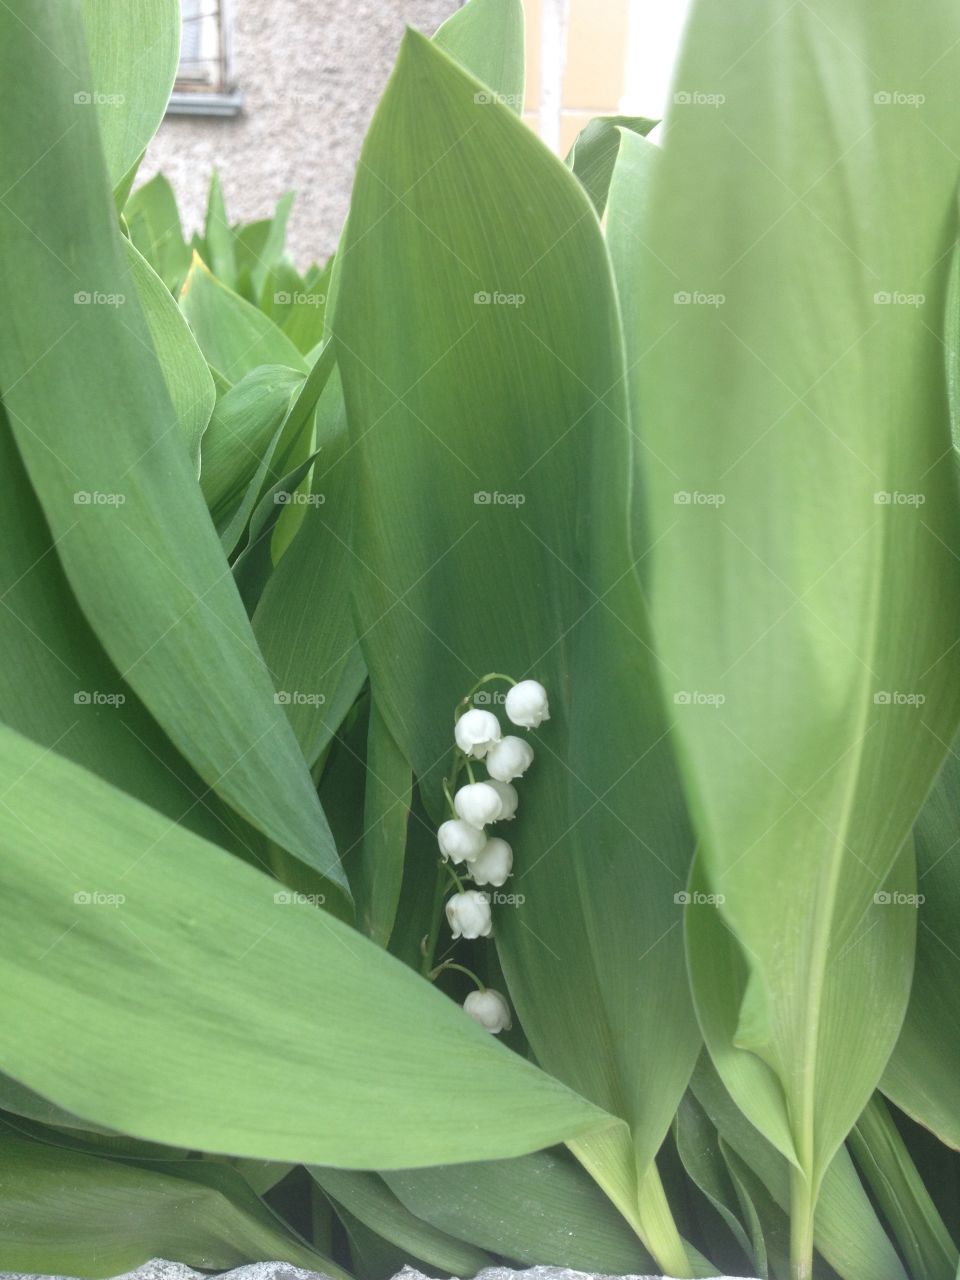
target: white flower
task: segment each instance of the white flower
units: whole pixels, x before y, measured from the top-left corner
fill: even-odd
[[[445,911],[454,939],[462,937],[472,939],[490,936],[492,929],[492,921],[490,907],[487,895],[476,890],[467,890],[453,895],[446,903]]]
[[[486,758],[486,765],[491,778],[508,784],[515,778],[521,777],[533,762],[534,756],[533,750],[525,740],[512,736],[507,736],[490,751]]]
[[[512,871],[513,857],[511,846],[502,839],[493,837],[487,840],[481,852],[470,864],[468,873],[478,886],[491,885],[499,887],[504,884]]]
[[[455,727],[455,736],[456,744],[465,755],[477,759],[483,758],[491,747],[501,740],[501,728],[497,717],[491,712],[474,708],[465,712],[457,721]]]
[[[475,990],[466,997],[463,1007],[466,1013],[492,1034],[497,1034],[502,1030],[512,1027],[510,1008],[505,997],[495,990],[489,988],[484,990]]]
[[[461,819],[452,819],[444,822],[438,830],[438,843],[444,859],[451,859],[456,863],[472,861],[484,848],[486,841],[483,831]]]
[[[505,709],[507,716],[512,723],[525,728],[537,728],[541,722],[550,718],[546,689],[536,680],[524,680],[511,687],[506,696]]]
[[[459,817],[476,828],[482,828],[485,824],[496,821],[501,815],[502,809],[501,798],[490,782],[479,782],[465,785],[456,792],[454,799],[454,807]]]
[[[498,821],[514,819],[518,806],[518,795],[516,789],[509,783],[496,780],[488,779],[488,785],[493,787],[501,798],[502,808]]]

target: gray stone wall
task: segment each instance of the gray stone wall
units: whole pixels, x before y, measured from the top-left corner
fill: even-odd
[[[298,196],[289,222],[288,245],[295,264],[304,269],[313,258],[321,260],[335,248],[348,205],[356,160],[372,113],[389,76],[406,24],[430,33],[460,5],[454,0],[234,0],[233,53],[234,81],[244,95],[243,113],[237,117],[167,116],[149,148],[137,181],[143,181],[162,170],[174,184],[187,234],[202,224],[207,186],[212,166],[219,168],[232,221],[266,217],[283,191],[294,188]]]

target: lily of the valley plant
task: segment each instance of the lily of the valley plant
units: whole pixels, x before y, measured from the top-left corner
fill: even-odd
[[[337,254],[301,272],[283,251],[290,196],[265,220],[234,224],[215,175],[204,230],[187,240],[167,181],[136,179],[178,65],[176,0],[12,0],[0,6],[0,894],[0,1270],[104,1277],[160,1255],[208,1270],[276,1258],[342,1279],[383,1280],[406,1263],[464,1278],[500,1261],[615,1273],[869,1280],[956,1280],[960,1234],[960,510],[953,439],[960,427],[960,292],[956,198],[960,164],[960,14],[953,3],[695,0],[667,120],[597,119],[561,163],[522,122],[522,16],[515,0],[470,0],[431,39],[409,32],[370,128]]]

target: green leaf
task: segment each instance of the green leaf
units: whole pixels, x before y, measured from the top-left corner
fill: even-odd
[[[470,0],[454,12],[434,33],[433,42],[494,93],[481,100],[502,102],[518,114],[522,113],[524,97],[524,15],[521,0]]]
[[[227,216],[222,188],[218,174],[215,168],[211,174],[204,230],[204,239],[208,254],[211,271],[221,285],[232,291],[237,289],[237,264],[233,234]]]
[[[132,242],[161,278],[172,293],[178,292],[190,268],[191,252],[184,238],[175,196],[167,179],[162,174],[158,174],[131,194],[124,207],[124,216],[128,226]]]
[[[317,408],[318,438],[327,441],[313,465],[313,480],[306,494],[295,488],[291,496],[304,499],[302,524],[266,582],[253,616],[253,629],[279,689],[284,692],[286,712],[308,764],[313,766],[341,723],[366,677],[348,597],[357,562],[350,546],[352,513],[356,480],[344,420],[339,376],[334,372]],[[256,559],[248,555],[238,570],[238,579],[254,573],[257,561],[266,568],[270,539],[263,525],[257,529]],[[386,901],[377,910],[390,914]]]
[[[42,513],[0,405],[0,504],[7,522],[6,534],[0,541],[0,645],[6,660],[0,666],[0,719],[19,732],[83,765],[167,816],[225,847],[236,847],[236,839],[225,823],[221,803],[184,761],[113,666],[82,613],[64,575]]]
[[[504,1257],[531,1265],[550,1265],[618,1274],[645,1273],[653,1264],[628,1225],[579,1166],[559,1153],[543,1151],[522,1158],[417,1170],[401,1170],[383,1175],[387,1184],[412,1213],[437,1228]]]
[[[219,1270],[269,1258],[323,1272],[339,1280],[348,1280],[341,1268],[302,1242],[247,1188],[241,1176],[225,1166],[186,1160],[147,1168],[91,1156],[0,1132],[0,1248],[5,1266],[32,1273],[106,1277],[128,1271],[156,1257],[174,1257],[190,1266]]]
[[[275,568],[272,547],[272,542],[279,519],[288,507],[293,495],[312,467],[317,455],[311,453],[307,458],[265,491],[257,503],[250,518],[247,541],[233,564],[233,574],[248,613],[252,616]]]
[[[266,279],[260,301],[261,308],[269,311],[274,308],[274,317],[284,332],[303,354],[307,355],[323,340],[325,329],[324,320],[333,267],[332,258],[324,271],[312,278],[301,280],[288,264],[279,264]]]
[[[180,42],[180,8],[178,0],[79,0],[89,57],[89,68],[81,56],[69,56],[63,60],[61,86],[71,92],[79,106],[96,115],[111,187],[117,186],[141,156],[163,118],[178,66]],[[27,6],[27,15],[34,30],[42,26],[31,16],[36,6]],[[77,0],[67,0],[72,10]]]
[[[139,301],[162,372],[172,407],[177,418],[182,438],[197,475],[199,475],[201,438],[210,422],[216,400],[216,391],[209,368],[183,316],[170,292],[158,275],[130,241],[125,241],[128,263]]]
[[[269,272],[283,260],[287,225],[295,197],[294,192],[288,192],[279,201],[272,219],[268,220],[266,235],[253,263],[249,265],[255,295],[259,296],[263,289]]]
[[[659,1235],[660,1263],[678,1274],[687,1264],[652,1168],[699,1047],[682,956],[679,905],[692,847],[651,662],[645,617],[627,538],[629,451],[619,327],[606,256],[596,218],[575,178],[503,106],[475,101],[477,84],[424,39],[409,33],[363,152],[344,243],[341,288],[333,325],[359,474],[355,580],[358,625],[377,706],[439,818],[439,779],[449,759],[453,707],[486,671],[535,676],[550,690],[552,719],[534,735],[537,763],[523,782],[520,815],[510,833],[517,869],[509,887],[525,901],[495,911],[495,936],[524,1029],[540,1063],[631,1126],[577,1152],[641,1230]],[[648,1183],[638,1210],[637,1168]],[[494,291],[514,301],[482,301]]]
[[[954,1280],[958,1264],[958,1252],[882,1099],[875,1095],[868,1104],[849,1136],[848,1144],[866,1181],[891,1227],[914,1280]]]
[[[293,344],[269,318],[218,280],[196,254],[180,295],[180,305],[208,362],[223,372],[232,383],[259,366],[269,364],[285,366],[304,374],[308,371],[307,363]]]
[[[63,95],[64,66],[83,64],[82,29],[75,8],[39,9],[20,1],[0,11],[0,111],[9,122],[0,141],[0,174],[9,187],[0,210],[0,231],[6,247],[0,263],[0,285],[7,303],[0,313],[0,386],[10,423],[71,587],[112,662],[202,778],[243,816],[343,889],[346,883],[308,772],[279,705],[194,477],[130,275],[99,150],[95,119]],[[29,26],[15,9],[29,10]]]
[[[215,523],[220,529],[229,521],[249,490],[251,480],[257,473],[265,458],[269,464],[275,443],[293,401],[303,384],[303,375],[282,365],[263,365],[247,373],[217,400],[202,446],[201,488]],[[259,495],[262,482],[253,495],[254,502]]]
[[[898,1042],[881,1080],[881,1088],[895,1104],[955,1149],[960,1149],[960,926],[960,873],[958,869],[957,839],[960,832],[960,758],[954,741],[938,779],[917,820],[914,830],[918,869],[917,888],[920,895],[916,963],[910,1001]]]
[[[375,704],[371,710],[366,759],[367,777],[364,798],[364,832],[358,871],[360,880],[354,879],[352,885],[358,909],[358,918],[369,937],[386,947],[393,929],[401,892],[405,852],[412,799],[412,778],[409,764],[390,733]]]
[[[677,1149],[685,1170],[721,1216],[745,1255],[760,1275],[767,1275],[765,1247],[762,1232],[755,1213],[746,1216],[746,1223],[742,1223],[740,1217],[743,1207],[738,1201],[738,1192],[723,1155],[717,1133],[709,1118],[693,1094],[689,1090],[681,1101],[675,1123]],[[749,1237],[745,1225],[751,1230]]]
[[[338,1205],[345,1208],[369,1228],[400,1249],[405,1259],[413,1258],[454,1275],[472,1275],[493,1263],[493,1259],[486,1253],[467,1244],[458,1238],[434,1227],[409,1211],[378,1174],[319,1168],[313,1165],[307,1169],[311,1176]]]
[[[903,1266],[881,1224],[845,1147],[840,1148],[826,1172],[816,1210],[815,1239],[817,1250],[844,1280],[860,1280],[867,1275],[873,1280],[907,1280]],[[780,1248],[776,1239],[789,1237],[790,1168],[784,1157],[753,1127],[733,1101],[707,1056],[703,1055],[694,1073],[690,1088],[716,1128],[723,1143],[740,1159],[753,1178],[747,1178],[725,1152],[731,1174],[759,1211],[772,1267]],[[784,1215],[781,1222],[772,1212],[765,1192]]]
[[[623,131],[627,130],[644,137],[657,125],[657,121],[641,117],[623,116],[599,116],[590,121],[579,133],[566,159],[566,163],[581,183],[600,218],[604,214],[610,187],[621,146]]]
[[[83,770],[4,728],[0,730],[0,771],[5,797],[0,812],[0,887],[10,911],[0,942],[0,1017],[21,1030],[0,1045],[0,1070],[78,1116],[145,1140],[263,1159],[372,1168],[519,1154],[611,1122],[611,1118],[494,1041],[439,992],[354,930],[276,886],[278,882],[192,835]],[[471,1124],[462,1097],[461,1080],[472,1080],[470,1108],[484,1118]],[[277,983],[277,974],[296,972],[297,983]],[[56,1051],[68,1038],[71,1054]]]
[[[807,1255],[812,1206],[823,1172],[869,1098],[894,1044],[908,996],[914,932],[882,918],[912,914],[889,907],[872,916],[885,945],[862,927],[877,893],[883,893],[960,716],[960,560],[940,339],[956,176],[943,162],[943,140],[957,135],[948,95],[960,67],[960,21],[953,5],[936,2],[921,28],[896,6],[792,4],[787,0],[751,0],[732,15],[702,3],[694,8],[677,83],[699,90],[676,99],[648,213],[633,220],[633,238],[610,235],[621,291],[642,459],[653,624],[691,802],[702,843],[703,889],[722,896],[718,910],[742,956],[727,965],[723,1015],[707,1007],[721,995],[699,930],[715,932],[712,907],[687,914],[692,947],[704,955],[693,979],[710,1051],[739,1106],[797,1165],[794,1267]],[[885,89],[924,77],[925,111],[888,106]],[[882,221],[863,215],[883,205]]]

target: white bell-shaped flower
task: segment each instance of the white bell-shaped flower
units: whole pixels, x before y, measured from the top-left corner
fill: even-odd
[[[528,742],[515,736],[506,736],[488,752],[485,763],[491,778],[508,784],[514,779],[522,776],[533,762],[534,754]]]
[[[514,819],[518,806],[518,793],[510,783],[488,778],[488,784],[496,790],[501,799],[502,807],[498,821]]]
[[[511,873],[513,864],[513,853],[510,845],[503,839],[493,837],[488,839],[477,857],[470,862],[468,874],[478,886],[490,885],[500,887],[505,883]]]
[[[537,728],[542,722],[550,718],[547,694],[543,685],[534,680],[524,680],[511,687],[506,696],[505,709],[507,716],[512,723],[525,728]]]
[[[472,708],[464,713],[455,723],[455,736],[456,744],[464,754],[471,758],[482,759],[493,745],[501,740],[501,726],[496,716],[491,712],[476,708]]]
[[[492,920],[490,906],[487,895],[477,890],[469,890],[452,895],[445,905],[445,912],[454,940],[461,937],[472,939],[490,936],[492,929]]]
[[[487,988],[483,990],[475,990],[466,997],[463,1007],[466,1013],[493,1035],[512,1026],[510,1007],[505,997],[495,990]]]
[[[501,798],[490,782],[467,783],[457,791],[454,797],[454,806],[459,818],[477,828],[482,828],[485,824],[494,822],[501,816],[502,808]]]
[[[461,819],[452,819],[444,822],[438,830],[438,843],[444,859],[451,860],[456,863],[473,861],[483,849],[486,843],[485,832]]]

